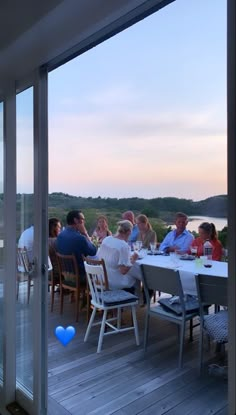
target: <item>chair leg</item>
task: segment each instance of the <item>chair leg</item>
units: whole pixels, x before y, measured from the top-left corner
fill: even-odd
[[[139,339],[139,334],[137,321],[136,310],[136,306],[131,306],[133,322],[134,329],[136,342],[137,346],[140,344]]]
[[[154,290],[153,297],[153,303],[156,303],[156,290]]]
[[[119,331],[121,327],[121,308],[118,308],[117,311],[117,327]]]
[[[199,375],[203,374],[202,373],[203,361],[203,327],[201,323],[200,324],[200,330],[199,347]]]
[[[89,322],[89,318],[90,304],[90,297],[89,292],[88,285],[87,283],[86,292],[86,319],[87,323]]]
[[[87,327],[84,339],[84,342],[86,342],[90,333],[90,331],[92,327],[93,322],[96,314],[97,309],[94,307],[92,314],[90,318],[89,323]]]
[[[190,319],[189,332],[189,342],[192,342],[193,340],[193,319]]]
[[[76,299],[75,297],[76,305],[76,322],[78,322],[80,310],[81,309],[80,294],[80,290],[79,290],[75,293]]]
[[[103,313],[103,316],[101,325],[99,338],[97,350],[97,353],[100,353],[101,351],[103,340],[105,328],[105,325],[107,317],[107,310],[105,309]]]
[[[27,292],[27,301],[29,305],[30,293],[31,281],[30,277],[28,277],[28,281]]]
[[[53,312],[54,301],[55,287],[53,283],[51,286],[52,293],[51,291],[51,312]]]
[[[19,281],[17,281],[16,294],[16,299],[18,302],[19,292]]]
[[[146,311],[145,323],[144,336],[144,349],[146,352],[147,348],[147,344],[149,328],[149,321],[150,317],[149,312],[149,306],[151,305],[148,305]]]
[[[64,288],[63,290],[62,285],[60,285],[60,314],[64,313],[63,312],[63,308],[64,296]]]
[[[185,328],[185,322],[183,321],[180,328],[180,336],[179,353],[179,368],[182,368],[183,360],[183,350],[184,344]]]

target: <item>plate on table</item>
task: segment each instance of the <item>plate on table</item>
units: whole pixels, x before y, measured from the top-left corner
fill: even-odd
[[[182,260],[195,260],[195,256],[187,254],[183,254],[185,255],[181,255],[180,258]]]
[[[156,251],[153,253],[150,251],[149,250],[147,254],[150,255],[164,255],[164,252],[162,251],[157,251],[159,250]]]

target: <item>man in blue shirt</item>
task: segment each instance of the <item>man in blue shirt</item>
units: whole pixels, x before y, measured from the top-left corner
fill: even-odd
[[[136,225],[135,220],[134,213],[131,211],[127,211],[122,214],[122,219],[127,220],[129,220],[133,225],[133,227],[131,233],[129,237],[128,242],[132,242],[130,243],[136,242],[139,231],[137,224]]]
[[[58,236],[56,242],[56,250],[61,254],[65,255],[69,255],[74,254],[76,258],[78,265],[81,281],[84,282],[86,278],[83,260],[82,255],[87,256],[95,256],[97,248],[92,243],[85,227],[85,218],[83,214],[80,210],[73,210],[68,213],[67,218],[67,226]]]
[[[186,228],[188,222],[188,218],[187,215],[181,212],[177,212],[179,213],[176,213],[175,221],[176,229],[175,229],[168,233],[161,244],[159,248],[162,251],[167,252],[165,253],[173,252],[177,249],[184,253],[188,251],[192,241],[194,237]]]

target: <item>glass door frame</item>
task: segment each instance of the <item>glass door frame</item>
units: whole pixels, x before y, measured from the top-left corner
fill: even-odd
[[[3,386],[0,390],[0,410],[2,414],[9,414],[5,409],[8,404],[15,401],[29,413],[33,415],[43,415],[47,413],[47,357],[48,353],[47,336],[47,311],[48,277],[47,267],[48,257],[48,135],[48,78],[46,68],[39,68],[27,78],[27,83],[16,85],[14,81],[6,87],[3,99],[4,107],[4,221],[5,249],[4,266],[5,272],[3,310],[4,319],[3,358]],[[28,396],[17,388],[16,381],[16,248],[16,135],[16,94],[29,87],[33,87],[34,147],[34,258],[35,265],[34,284],[34,294],[32,322],[33,328],[33,397]]]

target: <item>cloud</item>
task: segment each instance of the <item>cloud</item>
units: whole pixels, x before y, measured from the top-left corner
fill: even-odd
[[[201,112],[194,112],[187,109],[180,112],[176,111],[140,110],[135,109],[127,111],[125,108],[118,111],[113,109],[111,105],[105,110],[103,109],[97,112],[77,113],[70,112],[70,114],[62,113],[50,120],[50,126],[53,131],[60,130],[65,128],[71,132],[81,132],[87,136],[93,137],[96,131],[96,137],[103,137],[108,140],[112,133],[113,138],[119,137],[120,140],[133,139],[137,139],[140,137],[177,137],[186,138],[190,135],[199,137],[200,139],[207,135],[217,136],[226,134],[226,126],[224,122],[219,119],[216,108],[209,110],[205,109]]]
[[[130,196],[151,197],[170,195],[196,199],[226,192],[226,131],[224,123],[217,116],[217,107],[206,108],[201,111],[163,111],[157,112],[150,108],[145,111],[125,111],[125,109],[117,111],[107,105],[107,111],[102,110],[98,112],[61,114],[50,118],[50,133],[49,137],[50,147],[50,182],[53,189],[59,191],[65,191],[86,196],[103,196],[126,197]]]

